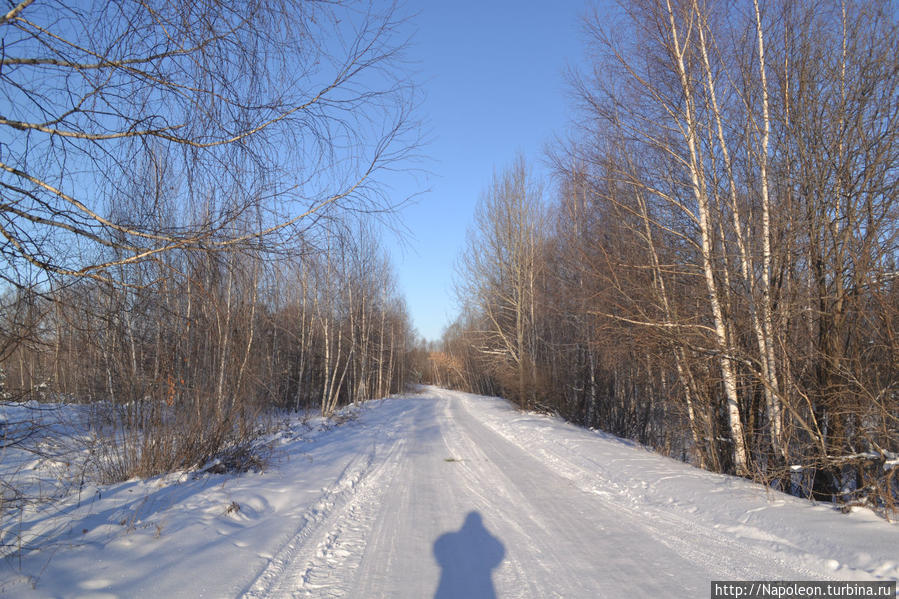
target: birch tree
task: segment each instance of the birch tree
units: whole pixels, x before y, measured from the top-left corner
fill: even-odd
[[[26,285],[31,280],[76,276],[112,281],[112,266],[150,260],[175,249],[218,249],[254,247],[280,239],[294,239],[324,214],[339,209],[386,209],[392,204],[377,193],[375,178],[382,165],[405,154],[409,147],[411,86],[391,64],[403,45],[396,35],[398,21],[390,7],[360,9],[343,2],[162,2],[72,3],[49,0],[17,2],[0,19],[4,48],[0,66],[0,127],[7,135],[0,163],[0,234],[4,242],[0,277],[10,285]],[[136,174],[162,166],[179,177],[145,191],[140,202],[127,201],[131,211],[120,210],[124,197],[129,195]],[[258,215],[251,229],[234,227],[250,213]],[[171,218],[166,223],[153,216],[164,207]]]
[[[505,377],[508,389],[515,389],[517,399],[522,406],[534,405],[536,389],[537,282],[541,275],[540,251],[544,233],[542,190],[532,179],[523,159],[519,158],[512,168],[495,177],[490,189],[483,197],[475,215],[475,228],[470,235],[467,248],[459,267],[459,294],[462,301],[470,302],[484,320],[483,337],[479,350],[493,359],[498,375]]]

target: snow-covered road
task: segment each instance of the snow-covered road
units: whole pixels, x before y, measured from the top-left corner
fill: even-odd
[[[791,540],[757,534],[741,538],[739,529],[698,521],[680,510],[641,504],[610,480],[605,484],[589,468],[578,474],[580,455],[566,456],[564,443],[583,431],[570,430],[554,439],[550,430],[540,439],[516,439],[514,426],[484,411],[494,400],[431,388],[419,399],[382,407],[381,430],[369,456],[347,470],[356,490],[321,522],[313,535],[306,531],[275,558],[253,586],[247,596],[446,597],[622,597],[708,596],[711,579],[773,579],[788,580],[833,577],[838,564],[789,550]],[[555,446],[562,450],[550,455],[539,445]],[[682,466],[666,460],[676,478]],[[759,507],[766,510],[767,498],[759,495]],[[657,456],[641,455],[652,463]]]
[[[887,580],[899,577],[899,529],[865,511],[848,515],[771,492],[743,480],[703,472],[600,433],[582,430],[554,418],[517,412],[504,401],[428,387],[412,397],[372,403],[351,422],[306,438],[285,439],[282,460],[264,475],[246,475],[228,482],[190,481],[162,487],[177,497],[141,520],[164,523],[154,536],[138,525],[99,548],[88,543],[58,552],[41,575],[32,596],[339,597],[361,598],[534,597],[708,597],[710,580],[810,579]],[[116,511],[97,505],[86,518]]]

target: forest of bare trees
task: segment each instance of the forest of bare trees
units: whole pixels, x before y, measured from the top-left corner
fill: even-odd
[[[22,0],[2,15],[0,189],[0,387],[4,401],[68,401],[96,405],[93,427],[102,479],[117,480],[201,465],[215,458],[241,468],[261,410],[276,407],[331,415],[338,407],[403,389],[412,339],[411,323],[377,232],[404,198],[391,198],[380,184],[381,172],[416,150],[417,126],[410,116],[416,93],[398,63],[405,44],[393,6],[377,3],[307,2],[67,2]],[[29,429],[3,421],[0,448],[22,442]]]
[[[470,242],[459,263],[458,277],[463,313],[444,335],[441,351],[431,354],[431,377],[442,384],[509,397],[524,407],[553,411],[577,423],[610,431],[714,471],[755,478],[797,495],[895,510],[899,496],[899,176],[899,69],[896,13],[890,2],[704,2],[700,0],[643,0],[586,19],[591,70],[571,77],[578,117],[571,140],[557,144],[551,156],[558,182],[553,194],[543,192],[532,169],[521,160],[499,174],[482,198]]]
[[[571,75],[573,133],[548,152],[555,182],[548,186],[522,157],[496,174],[481,198],[456,276],[462,314],[446,331],[424,377],[438,384],[499,396],[634,440],[707,469],[757,479],[789,493],[895,510],[899,493],[899,70],[896,8],[888,1],[635,0],[585,18],[589,69]],[[260,413],[272,407],[331,415],[341,406],[396,392],[421,375],[424,360],[378,232],[405,200],[389,194],[381,178],[415,156],[419,142],[401,20],[390,2],[83,2],[21,0],[0,17],[0,401],[75,402],[94,406],[91,444],[104,480],[150,475],[212,462],[246,468]],[[0,449],[25,442],[28,423],[1,423]]]

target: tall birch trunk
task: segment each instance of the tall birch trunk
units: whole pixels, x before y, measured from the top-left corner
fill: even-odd
[[[713,316],[715,336],[719,352],[719,362],[725,394],[729,428],[734,446],[733,453],[735,468],[738,475],[745,476],[749,474],[749,462],[740,412],[735,370],[732,362],[731,351],[712,262],[711,220],[701,161],[698,154],[697,127],[692,89],[685,66],[684,56],[670,0],[666,3],[668,10],[670,30],[679,79],[684,92],[686,128],[684,132],[689,154],[689,172],[692,190],[697,204],[701,242],[702,268]]]

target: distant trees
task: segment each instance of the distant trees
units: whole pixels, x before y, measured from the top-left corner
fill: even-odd
[[[894,508],[899,491],[896,461],[899,456],[899,373],[896,369],[897,261],[899,254],[898,63],[892,55],[897,42],[897,21],[888,3],[707,2],[647,0],[587,21],[596,68],[574,81],[582,117],[580,138],[554,153],[560,181],[549,221],[540,224],[534,304],[537,324],[525,391],[496,374],[499,343],[472,361],[461,338],[477,341],[487,312],[477,300],[447,336],[444,350],[456,364],[477,370],[454,377],[463,385],[477,384],[517,398],[530,393],[540,404],[576,421],[628,436],[712,469],[765,479],[788,491]],[[502,235],[492,233],[509,257],[515,254]],[[490,214],[491,226],[502,228],[503,219]]]
[[[541,187],[533,180],[523,159],[519,158],[510,169],[494,177],[490,190],[482,197],[475,214],[475,228],[470,234],[466,250],[459,264],[459,296],[475,314],[479,322],[477,347],[482,353],[495,356],[489,363],[493,369],[492,374],[503,382],[503,389],[517,388],[515,395],[521,406],[526,408],[534,404],[537,382],[534,364],[537,348],[537,292],[543,276],[540,255],[544,231]]]

